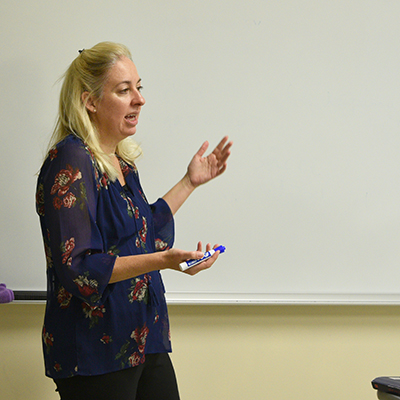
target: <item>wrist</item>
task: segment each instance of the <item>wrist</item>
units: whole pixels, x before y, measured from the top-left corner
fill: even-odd
[[[193,192],[196,188],[197,186],[194,185],[191,180],[188,173],[186,173],[184,177],[183,177],[181,181],[183,185],[189,192]]]
[[[167,254],[169,250],[166,250],[162,251],[157,251],[154,253],[152,254],[156,254],[158,258],[157,261],[158,268],[157,269],[161,270],[165,270],[169,268],[168,265],[168,256]]]

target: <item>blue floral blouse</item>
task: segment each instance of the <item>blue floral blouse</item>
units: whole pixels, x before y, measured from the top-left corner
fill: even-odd
[[[162,198],[150,205],[147,201],[140,184],[136,167],[119,159],[126,183],[123,188],[118,180],[112,182],[101,172],[89,148],[76,136],[70,135],[51,150],[41,169],[37,184],[36,205],[40,220],[47,262],[47,302],[42,335],[46,375],[53,378],[65,378],[77,375],[98,375],[138,365],[144,362],[146,354],[167,352],[171,351],[168,314],[160,272],[156,271],[113,284],[108,284],[116,257],[149,253],[165,250],[172,246],[174,238],[174,219],[167,204]]]

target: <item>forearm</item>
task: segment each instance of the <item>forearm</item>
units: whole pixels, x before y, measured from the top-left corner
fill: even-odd
[[[114,283],[128,279],[130,279],[143,274],[162,269],[164,263],[163,260],[163,256],[162,252],[157,252],[149,254],[142,254],[130,256],[117,257],[115,262],[114,267],[109,283]]]
[[[187,199],[194,190],[196,188],[192,184],[187,173],[170,191],[163,196],[163,198],[167,203],[171,211],[174,215],[182,205]]]
[[[114,283],[125,280],[130,279],[143,274],[158,270],[171,269],[180,271],[179,264],[183,261],[190,259],[197,259],[203,257],[201,249],[194,251],[187,251],[173,248],[168,250],[152,253],[118,257],[116,259],[109,283]]]

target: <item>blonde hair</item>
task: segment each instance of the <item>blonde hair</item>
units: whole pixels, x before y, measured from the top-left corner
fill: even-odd
[[[80,55],[74,60],[61,78],[63,82],[60,94],[58,115],[55,127],[49,143],[49,150],[69,135],[74,134],[83,140],[89,147],[93,153],[101,171],[107,174],[111,180],[116,181],[118,172],[111,161],[111,155],[107,154],[101,149],[97,130],[90,118],[86,105],[82,100],[82,93],[89,92],[89,97],[101,99],[104,86],[110,70],[120,58],[125,57],[133,60],[129,50],[125,45],[109,42],[101,42],[91,48],[80,51]],[[131,164],[141,155],[141,149],[132,139],[126,138],[118,144],[116,152],[122,159]]]

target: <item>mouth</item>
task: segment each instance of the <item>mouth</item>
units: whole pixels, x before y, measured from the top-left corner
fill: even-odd
[[[130,121],[134,121],[133,120],[137,119],[138,115],[137,113],[131,113],[133,114],[129,114],[125,116],[125,120],[126,119]]]
[[[136,126],[138,123],[138,119],[139,113],[132,113],[127,115],[126,114],[125,119],[126,123],[130,126],[132,126],[136,127]]]

